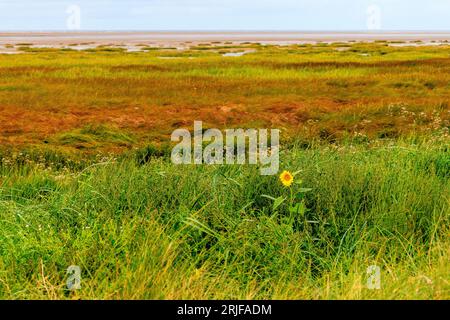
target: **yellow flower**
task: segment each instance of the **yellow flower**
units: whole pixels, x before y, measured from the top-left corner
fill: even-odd
[[[280,180],[285,187],[290,187],[292,184],[294,180],[294,178],[292,174],[288,171],[287,172],[286,170],[282,172],[280,176]]]

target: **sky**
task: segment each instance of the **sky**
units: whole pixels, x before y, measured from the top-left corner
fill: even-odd
[[[296,30],[313,31],[388,30],[412,31],[427,30],[450,31],[450,0],[220,0],[50,0],[0,0],[0,31],[86,30],[218,30]]]

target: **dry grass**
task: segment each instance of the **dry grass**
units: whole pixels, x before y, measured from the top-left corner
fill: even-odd
[[[338,46],[252,46],[254,52],[242,57],[222,57],[214,47],[189,51],[154,50],[147,52],[127,53],[120,51],[106,51],[82,52],[41,50],[20,55],[0,56],[0,131],[2,144],[13,146],[50,144],[56,147],[78,148],[67,144],[61,145],[53,136],[82,129],[86,125],[107,124],[114,129],[136,137],[133,143],[115,148],[109,145],[95,147],[101,151],[118,151],[134,146],[165,140],[174,129],[183,126],[191,127],[194,120],[202,120],[211,127],[255,126],[276,127],[284,130],[284,137],[319,138],[329,140],[366,136],[370,138],[389,138],[445,130],[449,127],[450,69],[449,47],[394,48],[379,44],[354,44],[345,51],[337,51]],[[163,56],[177,59],[158,59]]]

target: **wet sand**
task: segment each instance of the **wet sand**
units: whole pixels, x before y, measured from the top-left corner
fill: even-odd
[[[231,42],[235,43],[250,42],[257,42],[265,44],[284,44],[326,42],[371,41],[381,40],[396,41],[410,41],[437,42],[450,41],[450,32],[302,32],[297,32],[0,32],[0,45],[11,44],[26,44],[55,47],[81,44],[93,46],[102,45],[127,45],[131,46],[141,44],[159,46],[182,46],[187,44],[195,44],[207,42]]]

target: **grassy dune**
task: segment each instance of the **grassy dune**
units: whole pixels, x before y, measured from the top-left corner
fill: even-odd
[[[219,48],[204,46],[185,51],[167,50],[127,53],[117,49],[101,48],[84,52],[24,48],[28,53],[0,58],[0,299],[197,299],[201,298],[266,299],[442,299],[450,298],[449,243],[450,192],[449,93],[450,47],[392,48],[383,43],[276,47],[252,45]],[[175,128],[192,126],[194,120],[202,120],[212,127],[277,127],[282,129],[281,169],[298,173],[290,190],[282,186],[277,176],[263,177],[255,166],[174,166],[168,157],[167,138]],[[82,289],[72,292],[65,290],[66,269],[73,264],[82,268]],[[366,270],[371,264],[381,267],[381,290],[368,290]],[[224,51],[256,50],[241,57],[221,57]],[[289,211],[289,201],[302,204],[306,210]],[[269,198],[286,198],[278,207]]]

